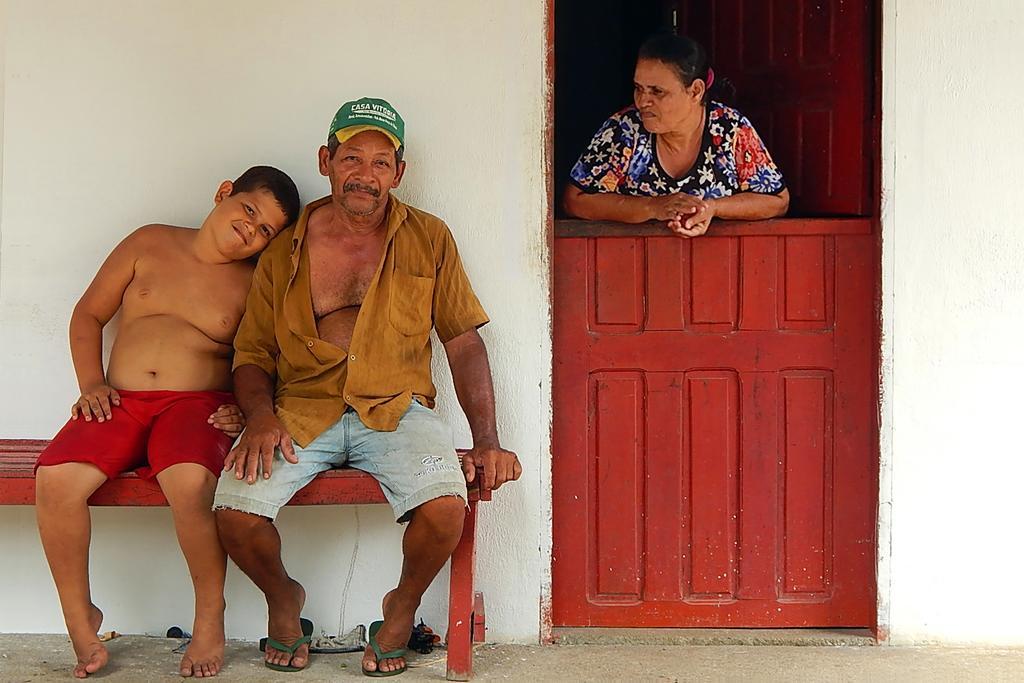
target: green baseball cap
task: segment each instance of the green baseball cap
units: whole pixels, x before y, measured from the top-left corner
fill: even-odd
[[[339,143],[343,143],[355,135],[366,130],[376,130],[385,134],[392,142],[397,150],[404,145],[404,120],[386,100],[374,98],[363,98],[347,102],[336,112],[331,124],[328,137],[335,136]]]

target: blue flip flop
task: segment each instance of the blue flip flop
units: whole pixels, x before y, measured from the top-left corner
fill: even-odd
[[[384,622],[379,620],[371,623],[368,632],[368,642],[374,653],[378,667],[382,660],[403,657],[407,654],[406,648],[401,648],[386,652],[382,652],[376,636]],[[401,668],[386,672],[378,670],[374,671],[369,671],[364,668],[362,670],[363,674],[370,677],[389,677],[404,673],[408,667],[407,661]]]
[[[259,642],[259,651],[265,651],[268,645],[274,649],[287,654],[291,657],[302,645],[310,643],[314,628],[313,622],[308,619],[300,618],[300,624],[303,635],[293,645],[288,646],[270,637],[261,638]],[[297,672],[303,670],[305,667],[297,667],[290,665],[282,665],[264,661],[264,665],[268,668],[276,671],[285,672]]]

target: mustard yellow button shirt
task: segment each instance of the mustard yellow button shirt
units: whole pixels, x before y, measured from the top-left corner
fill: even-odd
[[[442,343],[489,321],[469,282],[450,231],[440,219],[389,196],[386,216],[387,230],[382,261],[366,293],[355,323],[350,349],[343,349],[319,338],[312,308],[309,258],[305,238],[309,214],[332,199],[328,196],[306,205],[296,224],[274,239],[261,256],[252,281],[245,312],[235,336],[233,369],[245,365],[257,365],[276,380],[275,411],[299,446],[305,447],[339,418],[350,405],[366,426],[379,431],[393,431],[414,397],[432,409],[437,391],[432,383],[430,332],[434,327]]]

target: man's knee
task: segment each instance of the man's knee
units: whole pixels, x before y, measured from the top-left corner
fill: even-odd
[[[260,527],[271,523],[268,518],[237,510],[225,508],[219,508],[214,511],[218,532],[222,543],[229,552],[234,548],[241,546],[247,539],[251,538],[254,531]]]
[[[461,536],[465,519],[465,502],[458,496],[450,495],[433,499],[419,506],[413,516],[431,532],[439,544],[455,546]]]

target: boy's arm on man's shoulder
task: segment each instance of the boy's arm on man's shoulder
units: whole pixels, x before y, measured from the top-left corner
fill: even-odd
[[[120,307],[124,293],[134,277],[137,260],[154,238],[158,226],[145,226],[136,230],[120,242],[108,256],[75,306],[71,317],[69,334],[73,361],[80,388],[85,391],[105,382],[102,364],[102,329]]]

